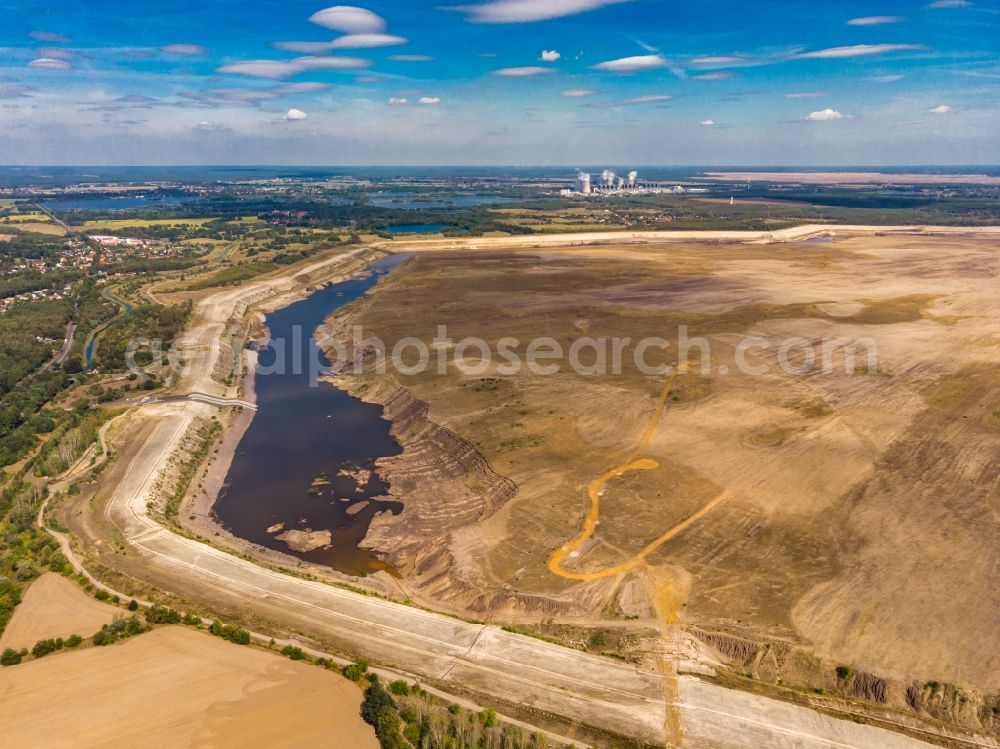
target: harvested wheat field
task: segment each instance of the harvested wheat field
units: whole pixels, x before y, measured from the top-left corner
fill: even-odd
[[[161,628],[114,646],[63,653],[0,671],[0,748],[45,747],[49,749],[156,746],[207,749],[241,749],[251,746],[292,749],[307,746],[330,746],[377,749],[378,743],[371,728],[362,722],[359,711],[362,695],[356,685],[333,673],[249,648],[231,644],[180,626]]]
[[[31,584],[0,639],[0,650],[7,648],[15,649],[30,648],[39,640],[53,638],[66,638],[74,634],[86,637],[94,634],[121,612],[113,606],[98,601],[85,593],[73,582],[55,573],[46,573]]]

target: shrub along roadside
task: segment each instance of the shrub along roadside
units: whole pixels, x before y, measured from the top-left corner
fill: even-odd
[[[458,705],[446,706],[417,684],[410,684],[400,679],[390,683],[387,689],[383,687],[377,675],[369,672],[367,662],[361,660],[344,668],[343,673],[347,678],[360,682],[364,688],[363,719],[373,727],[382,749],[479,749],[483,747],[502,747],[506,749],[544,749],[549,746],[548,740],[540,733],[529,734],[514,726],[502,725],[495,710],[487,708],[478,713],[465,710]]]
[[[239,645],[249,645],[251,641],[250,633],[244,628],[234,625],[225,625],[217,620],[214,621],[209,630],[212,634]]]

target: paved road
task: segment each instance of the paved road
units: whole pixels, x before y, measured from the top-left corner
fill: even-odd
[[[150,405],[158,403],[166,403],[182,401],[192,401],[205,403],[223,408],[245,408],[256,412],[258,406],[252,402],[236,398],[225,398],[196,392],[182,395],[160,396],[148,396],[137,400],[136,405]]]
[[[71,321],[67,324],[66,333],[63,345],[49,366],[51,370],[63,363],[68,356],[74,343],[75,337],[76,323]]]
[[[42,203],[39,203],[35,205],[41,212],[47,215],[50,219],[52,221],[67,231],[68,235],[74,233],[74,230],[55,214],[51,211]]]
[[[56,355],[38,370],[32,373],[26,375],[19,381],[15,385],[16,388],[43,373],[55,371],[58,367],[67,357],[74,343],[76,326],[74,321],[67,323],[65,338],[60,350]]]

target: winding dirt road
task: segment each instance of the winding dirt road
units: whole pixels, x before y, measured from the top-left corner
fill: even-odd
[[[557,549],[548,560],[548,570],[561,578],[582,581],[591,581],[626,573],[641,567],[649,556],[667,542],[681,533],[721,504],[731,495],[728,491],[722,493],[683,521],[673,526],[655,539],[629,560],[600,570],[585,572],[572,571],[565,567],[566,562],[578,555],[580,549],[592,538],[598,527],[601,516],[601,499],[609,482],[631,471],[655,470],[660,464],[652,459],[638,457],[649,445],[664,415],[669,398],[680,372],[674,372],[668,379],[649,423],[639,442],[623,463],[609,470],[590,483],[587,490],[591,505],[584,518],[582,531],[578,536]]]

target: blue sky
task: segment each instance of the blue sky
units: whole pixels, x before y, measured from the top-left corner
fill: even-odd
[[[967,0],[852,2],[609,0],[374,0],[362,6],[327,6],[320,2],[253,0],[130,2],[49,0],[29,4],[0,0],[0,163],[127,164],[628,164],[863,165],[1000,164],[1000,4]]]

